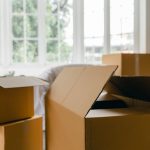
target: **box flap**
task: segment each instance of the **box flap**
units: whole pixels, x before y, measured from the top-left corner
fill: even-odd
[[[40,79],[33,77],[18,76],[16,77],[1,77],[0,80],[0,86],[4,88],[10,88],[25,87],[33,86],[42,85],[48,85],[48,83]]]
[[[81,117],[85,117],[85,116],[93,104],[94,102],[102,91],[105,85],[114,72],[117,68],[117,66],[89,66],[85,67],[71,67],[65,68],[52,85],[51,88],[50,95],[50,99],[58,103],[67,109],[68,109],[76,114],[80,115]]]
[[[133,76],[135,77],[129,76],[131,77],[127,76],[123,77],[117,76],[113,76],[110,81],[110,83],[114,86],[120,91],[121,91],[120,94],[124,96],[132,98],[141,100],[146,101],[150,101],[150,91],[149,93],[150,85],[150,77],[143,77]]]

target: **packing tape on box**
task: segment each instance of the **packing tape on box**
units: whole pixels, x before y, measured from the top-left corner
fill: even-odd
[[[135,57],[135,75],[139,76],[140,74],[140,59],[139,54],[136,54]]]

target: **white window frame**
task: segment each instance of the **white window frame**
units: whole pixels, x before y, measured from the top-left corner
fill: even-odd
[[[1,63],[4,67],[8,67],[10,65],[12,56],[12,50],[11,37],[12,39],[11,34],[12,32],[10,26],[11,28],[11,5],[9,1],[5,0],[1,0],[0,3],[0,42],[1,40],[0,45],[0,65]]]
[[[46,47],[47,49],[46,44],[46,30],[45,30],[46,28],[45,23],[46,7],[46,0],[38,0],[38,50],[39,56],[38,54],[39,64],[43,65],[41,64],[45,64],[46,52]]]
[[[76,54],[74,58],[76,60],[72,61],[75,62],[84,63],[84,54],[85,50],[84,45],[84,8],[84,0],[74,0],[74,53]],[[110,27],[110,0],[104,0],[104,46],[104,54],[107,54],[111,52]],[[139,18],[140,6],[140,0],[134,0],[134,37],[134,43],[133,48],[134,46],[134,52],[140,52],[140,44],[139,46],[140,40],[140,22]]]
[[[134,0],[134,52],[138,53],[139,51],[140,53],[140,17],[139,19],[140,13],[140,0]]]
[[[73,3],[73,63],[84,63],[84,50],[85,52],[84,47],[84,0],[74,0]]]
[[[6,68],[10,66],[11,65],[12,51],[12,37],[11,32],[12,34],[11,19],[11,5],[10,0],[1,0],[0,3],[0,57],[0,63]],[[148,6],[147,6],[150,2],[147,2],[150,0],[135,0],[134,9],[135,9],[134,22],[134,48],[135,52],[141,52],[141,49],[146,48],[150,48],[148,40],[148,37],[150,37],[150,33],[146,33],[147,30],[148,32],[148,25],[150,24],[150,20],[148,23],[146,20],[150,15],[146,14],[148,13]],[[73,33],[74,31],[73,38],[73,58],[72,62],[75,63],[84,63],[84,57],[85,53],[84,44],[84,0],[74,0],[73,3]],[[46,38],[45,23],[46,5],[46,0],[38,0],[38,34],[39,32],[38,39],[38,47],[39,59],[38,64],[26,64],[28,65],[23,64],[13,65],[14,66],[20,66],[20,67],[24,66],[31,67],[29,66],[35,67],[36,65],[39,70],[39,65],[42,66],[46,65],[45,64],[46,58]],[[110,53],[110,0],[104,0],[104,49],[105,53]],[[143,41],[143,36],[145,39],[146,43],[140,41]],[[143,13],[145,14],[144,18],[143,20]],[[144,33],[141,31],[144,29]],[[142,23],[143,21],[144,20],[144,23]]]
[[[110,53],[110,0],[104,0],[104,52],[105,54]]]

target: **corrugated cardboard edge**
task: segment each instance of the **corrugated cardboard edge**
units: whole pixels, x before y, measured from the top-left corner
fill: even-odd
[[[43,85],[48,85],[48,82],[47,82],[35,77],[28,77],[22,76],[18,76],[16,77],[4,77],[0,78],[0,86],[4,88],[11,88],[26,87],[32,86]]]

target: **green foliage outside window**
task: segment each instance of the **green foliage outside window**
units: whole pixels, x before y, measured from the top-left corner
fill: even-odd
[[[13,63],[34,63],[38,62],[38,29],[38,15],[37,17],[38,0],[13,0],[12,3],[13,16],[12,19],[12,30],[14,39],[13,40]],[[61,0],[58,4],[58,1],[54,0],[48,0],[47,3],[47,13],[45,14],[46,20],[46,30],[47,48],[46,53],[47,51],[47,58],[45,58],[47,62],[56,62],[60,61],[67,62],[70,56],[71,50],[71,46],[67,43],[65,41],[65,29],[68,25],[70,20],[70,11],[71,7],[68,3],[68,0]],[[23,7],[25,3],[26,7]]]

